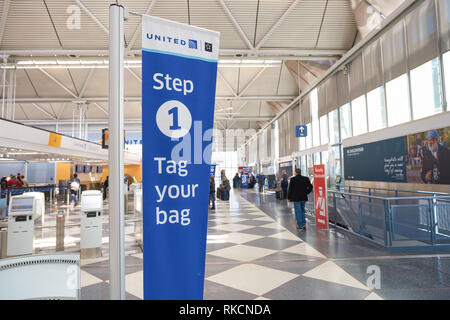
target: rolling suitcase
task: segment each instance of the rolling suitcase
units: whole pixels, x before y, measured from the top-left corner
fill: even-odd
[[[282,200],[283,192],[280,187],[279,191],[277,188],[276,193],[276,199],[278,200]]]
[[[230,200],[229,199],[229,190],[224,189],[223,191],[222,189],[221,200],[226,201]]]

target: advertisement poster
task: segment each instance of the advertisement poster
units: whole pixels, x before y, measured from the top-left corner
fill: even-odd
[[[425,184],[450,184],[450,127],[434,129],[406,136],[355,146],[344,148],[344,171],[346,180],[373,181],[410,183]]]
[[[142,16],[142,79],[143,197],[143,261],[144,299],[166,300],[198,300],[203,298],[208,210],[214,111],[220,33],[155,17]]]
[[[413,183],[438,184],[450,184],[450,127],[433,130],[407,136],[407,183]]]
[[[397,138],[344,148],[344,171],[346,180],[374,181],[393,182],[406,182],[406,137]]]
[[[325,165],[314,165],[314,200],[315,211],[316,221],[316,225],[321,228],[327,229],[328,227],[327,189],[326,177],[325,172]]]

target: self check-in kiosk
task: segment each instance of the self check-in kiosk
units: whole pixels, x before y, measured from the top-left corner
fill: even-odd
[[[35,220],[39,218],[43,219],[43,218],[45,214],[45,194],[42,192],[27,192],[22,194],[25,196],[29,196],[34,197],[35,205],[35,217],[34,215]]]
[[[91,191],[84,191],[81,196],[81,238],[80,245],[82,258],[92,258],[101,256],[102,236],[102,207],[103,201],[101,192],[96,190]]]
[[[20,195],[16,196],[11,196],[8,218],[7,250],[7,256],[29,255],[33,253],[34,225],[36,215],[36,200],[35,196]]]

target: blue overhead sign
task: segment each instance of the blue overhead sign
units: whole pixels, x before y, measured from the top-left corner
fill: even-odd
[[[197,300],[203,298],[204,276],[209,193],[209,180],[211,169],[212,134],[219,45],[219,33],[155,17],[142,16],[142,47],[143,75],[142,90],[143,146],[143,215],[144,299],[170,299]]]
[[[307,137],[307,126],[305,125],[298,125],[300,126],[296,126],[296,137]]]

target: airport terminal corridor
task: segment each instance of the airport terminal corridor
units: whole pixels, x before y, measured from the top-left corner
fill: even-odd
[[[179,316],[197,315],[206,309],[176,305],[188,300],[215,307],[218,316],[227,315],[223,301],[244,301],[245,315],[255,314],[255,306],[283,304],[302,312],[296,301],[331,300],[450,300],[450,0],[0,0],[0,300],[134,300],[169,301]]]

